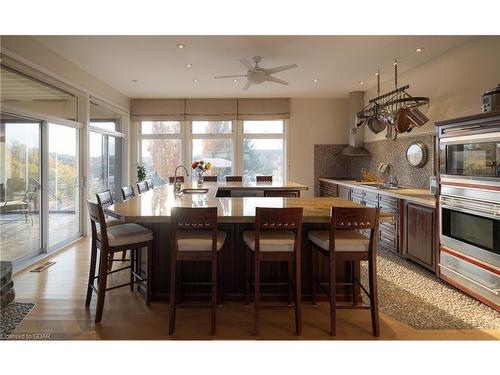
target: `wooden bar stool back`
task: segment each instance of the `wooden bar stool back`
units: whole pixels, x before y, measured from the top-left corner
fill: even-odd
[[[212,175],[208,176],[203,176],[203,181],[206,182],[217,182],[218,180],[218,176],[216,175]]]
[[[226,176],[225,178],[226,182],[242,182],[242,176]]]
[[[130,198],[135,196],[135,193],[133,188],[132,185],[128,185],[121,188],[122,195],[123,201],[127,201]]]
[[[258,183],[267,182],[271,182],[271,184],[273,180],[273,176],[263,176],[257,175],[256,178],[256,182]]]
[[[314,253],[315,249],[321,254],[329,259],[329,288],[325,291],[329,294],[330,310],[330,332],[331,336],[336,336],[336,308],[369,308],[371,312],[372,327],[373,335],[379,337],[379,324],[376,269],[376,239],[379,223],[379,208],[341,208],[331,207],[331,215],[330,230],[316,231],[308,231],[308,238]],[[351,283],[336,283],[335,267],[337,262],[352,262]],[[346,285],[352,287],[352,305],[336,305],[336,289],[337,285]],[[369,291],[362,285],[355,271],[355,262],[368,261],[368,273]],[[316,304],[316,287],[321,285],[317,280],[314,256],[312,258],[311,282],[313,304]],[[370,306],[358,304],[358,298],[356,291],[356,284],[367,294],[370,300]],[[357,230],[370,230],[369,239]]]
[[[291,307],[286,305],[260,306],[261,287],[260,272],[262,262],[287,262],[288,268],[288,275],[289,301],[290,301],[293,283],[295,287],[295,300],[293,306],[295,310],[296,335],[301,335],[302,324],[301,317],[301,254],[302,208],[262,208],[256,207],[255,231],[245,231],[242,236],[247,248],[246,265],[245,269],[246,277],[245,295],[247,304],[250,284],[249,275],[249,255],[253,252],[255,263],[254,287],[255,315],[254,335],[259,335],[259,328],[260,310],[264,308]],[[295,268],[295,277],[291,276]],[[268,283],[278,285],[283,283]]]
[[[138,182],[137,185],[138,194],[141,194],[148,191],[149,189],[149,188],[146,181],[140,181],[142,182]]]
[[[92,240],[91,245],[91,258],[85,306],[89,307],[93,291],[97,293],[97,302],[95,320],[96,324],[100,322],[102,318],[105,297],[105,293],[111,290],[129,285],[132,291],[134,283],[146,283],[146,304],[150,305],[151,293],[152,255],[152,249],[153,235],[151,231],[137,224],[129,223],[115,226],[107,228],[102,206],[93,202],[87,201],[87,205],[91,223]],[[107,271],[107,261],[110,254],[127,250],[131,250],[132,257],[137,256],[137,252],[143,247],[147,247],[147,277],[143,278],[134,267],[134,262],[132,258],[131,265],[112,271]],[[107,287],[107,276],[116,272],[124,270],[130,268],[130,282],[111,287]],[[98,276],[95,275],[97,260],[97,250],[100,250],[99,261],[99,267]],[[97,286],[93,285],[96,278],[98,281]]]
[[[110,190],[106,190],[96,194],[96,198],[98,203],[101,207],[106,208],[114,204],[114,201]],[[108,228],[113,226],[123,224],[120,220],[110,217],[105,216],[106,220],[106,225]],[[114,261],[114,254],[110,254],[110,258],[108,264],[108,270],[111,270]],[[126,251],[123,251],[121,261],[126,261]]]
[[[182,182],[180,183],[184,183],[185,179],[184,181],[184,176],[177,176],[177,181]],[[172,177],[169,177],[169,184],[173,184],[174,182],[175,177],[174,176],[170,176]]]
[[[171,269],[170,292],[169,335],[174,334],[175,328],[175,321],[177,306],[176,296],[177,284],[176,271],[178,262],[197,261],[209,261],[211,264],[211,278],[210,282],[211,290],[211,303],[206,306],[191,306],[195,308],[209,308],[211,311],[211,331],[214,336],[216,332],[217,283],[217,278],[218,272],[217,268],[218,252],[221,250],[226,238],[226,233],[217,229],[217,207],[189,208],[176,207],[171,210]]]

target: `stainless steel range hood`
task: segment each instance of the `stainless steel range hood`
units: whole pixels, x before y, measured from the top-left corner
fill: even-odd
[[[364,128],[358,128],[358,132],[352,134],[351,129],[355,127],[356,121],[356,113],[361,110],[364,106],[364,92],[360,91],[349,92],[349,146],[342,150],[342,154],[345,156],[359,157],[362,156],[371,156],[370,152],[363,147],[364,143]]]

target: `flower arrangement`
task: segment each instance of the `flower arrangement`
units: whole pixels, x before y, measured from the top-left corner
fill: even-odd
[[[192,169],[195,170],[200,170],[201,172],[205,172],[211,169],[212,168],[212,164],[210,162],[202,161],[204,160],[200,160],[198,161],[194,161],[192,164]]]

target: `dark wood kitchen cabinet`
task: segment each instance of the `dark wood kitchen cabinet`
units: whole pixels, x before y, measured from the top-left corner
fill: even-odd
[[[408,258],[428,269],[435,273],[436,270],[436,263],[435,259],[436,249],[436,212],[435,208],[420,205],[408,202],[406,202],[405,207],[406,216],[405,225],[405,248],[404,255]]]
[[[319,180],[319,193],[320,197],[337,197],[338,195],[338,185],[334,183],[331,183],[324,181]]]
[[[397,254],[401,254],[401,238],[400,234],[401,228],[401,200],[393,197],[380,194],[379,197],[379,206],[382,211],[390,213],[393,215],[393,220],[389,222],[381,222],[379,225],[379,246]]]

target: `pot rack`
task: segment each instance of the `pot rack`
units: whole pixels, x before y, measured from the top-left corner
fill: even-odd
[[[393,64],[394,66],[394,90],[380,95],[380,71],[376,72],[377,80],[377,97],[369,100],[368,105],[364,107],[361,111],[357,112],[357,116],[356,125],[352,132],[354,132],[361,126],[364,124],[366,119],[384,112],[394,114],[401,108],[408,108],[410,109],[420,107],[424,105],[428,105],[431,100],[427,97],[413,97],[406,91],[410,87],[408,84],[398,88],[398,63],[396,59]]]

